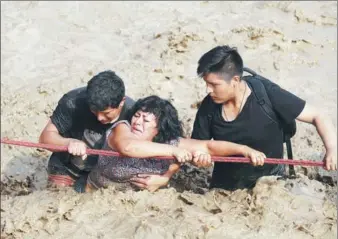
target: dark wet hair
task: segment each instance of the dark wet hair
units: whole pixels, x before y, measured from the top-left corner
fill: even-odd
[[[113,108],[117,108],[125,95],[125,88],[124,83],[120,77],[115,74],[115,72],[108,70],[109,71],[104,71],[96,75],[88,82],[87,87],[87,99],[90,109],[95,112],[102,111],[106,110],[109,107]]]
[[[234,47],[232,48],[227,45],[222,46],[218,46],[212,49],[206,53],[199,59],[198,63],[197,74],[202,77],[209,73],[213,73],[218,74],[222,76],[227,75],[231,77],[237,75],[241,77],[243,73],[243,61],[236,48]]]
[[[130,117],[129,122],[136,112],[140,110],[144,112],[153,113],[156,117],[157,123],[158,133],[153,140],[154,142],[163,143],[167,143],[171,140],[176,139],[183,136],[183,128],[181,123],[178,117],[178,113],[176,109],[169,101],[153,95],[138,100],[133,107],[130,112]]]

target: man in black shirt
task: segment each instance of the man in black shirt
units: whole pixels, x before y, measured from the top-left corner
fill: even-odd
[[[39,139],[40,143],[59,145],[68,147],[68,152],[53,152],[48,163],[48,180],[50,184],[60,186],[72,186],[76,180],[82,176],[85,177],[97,162],[98,157],[94,155],[86,156],[86,147],[100,149],[104,143],[106,130],[115,122],[119,120],[126,120],[128,117],[128,112],[135,102],[130,98],[125,95],[125,87],[121,78],[112,71],[105,71],[96,75],[88,82],[87,87],[77,88],[65,94],[60,100],[49,121],[42,132]]]
[[[246,145],[262,152],[269,158],[283,158],[283,131],[279,124],[272,120],[266,113],[256,98],[251,85],[242,78],[243,70],[243,61],[236,49],[228,46],[218,46],[203,55],[199,60],[197,72],[199,76],[203,78],[206,83],[208,94],[202,102],[196,116],[192,134],[192,138],[205,140],[213,138],[215,140],[223,140]],[[326,154],[324,158],[327,170],[337,170],[337,142],[335,130],[329,119],[297,96],[281,88],[270,80],[263,81],[266,92],[271,102],[274,111],[284,122],[289,123],[296,119],[300,121],[313,124],[316,128],[323,141],[326,148]],[[259,177],[270,175],[283,175],[285,168],[281,165],[264,165],[264,158],[250,164],[234,163],[215,163],[210,186],[230,190],[253,187]],[[203,161],[196,164],[199,166],[205,166],[209,164]]]

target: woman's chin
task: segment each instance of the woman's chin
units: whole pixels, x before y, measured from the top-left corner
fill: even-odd
[[[136,130],[132,130],[131,132],[137,137],[139,138],[143,135],[142,134],[141,132]]]

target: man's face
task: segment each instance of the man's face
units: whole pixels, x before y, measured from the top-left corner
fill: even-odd
[[[103,111],[93,112],[96,116],[98,121],[100,121],[100,123],[105,124],[114,123],[112,122],[116,121],[116,120],[119,115],[121,111],[119,108],[113,108],[109,107]]]
[[[118,118],[122,110],[124,103],[125,100],[123,99],[117,108],[115,108],[109,107],[102,111],[94,112],[93,110],[92,113],[96,116],[98,121],[103,124],[105,124],[114,123]]]
[[[231,83],[232,79],[228,80],[225,80],[224,77],[214,73],[207,73],[203,78],[206,83],[207,91],[207,92],[215,103],[219,104],[228,101],[234,95],[234,91],[233,87]]]

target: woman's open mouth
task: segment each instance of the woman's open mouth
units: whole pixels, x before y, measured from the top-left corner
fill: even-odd
[[[142,133],[142,130],[139,129],[135,127],[132,127],[132,131],[135,132]]]

